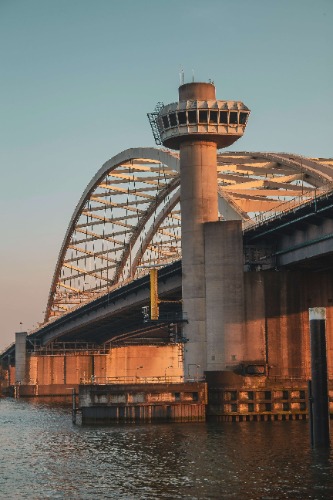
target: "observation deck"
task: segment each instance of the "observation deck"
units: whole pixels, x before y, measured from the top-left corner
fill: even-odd
[[[161,142],[168,148],[179,150],[180,144],[186,140],[198,140],[215,142],[218,148],[223,148],[231,145],[242,136],[245,130],[250,112],[249,108],[240,101],[228,100],[217,100],[215,94],[215,86],[210,83],[192,83],[182,85],[179,89],[179,102],[169,104],[159,109],[156,123],[160,134]],[[202,96],[202,100],[197,98]]]

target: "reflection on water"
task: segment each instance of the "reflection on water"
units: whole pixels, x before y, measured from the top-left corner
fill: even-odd
[[[128,425],[109,427],[90,427],[72,426],[70,409],[29,401],[2,399],[0,403],[0,433],[1,445],[0,468],[0,498],[17,499],[45,499],[49,498],[68,499],[228,499],[259,499],[263,500],[288,499],[333,499],[333,452],[315,452],[309,447],[308,424],[302,421],[278,422],[253,422],[210,424],[184,424]]]

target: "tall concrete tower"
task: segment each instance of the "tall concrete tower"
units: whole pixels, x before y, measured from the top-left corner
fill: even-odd
[[[216,99],[215,86],[211,83],[201,83],[193,82],[179,86],[179,102],[156,108],[155,129],[154,136],[166,147],[180,151],[180,161],[182,234],[183,310],[187,312],[189,322],[184,332],[189,341],[186,345],[185,354],[185,377],[191,377],[209,370],[227,370],[239,361],[240,353],[241,333],[235,333],[235,327],[228,332],[224,331],[226,324],[230,325],[230,317],[241,313],[241,304],[229,304],[230,298],[221,296],[220,286],[224,287],[222,295],[228,294],[226,287],[226,275],[229,265],[233,268],[235,253],[234,242],[235,236],[231,236],[229,252],[224,242],[226,235],[226,226],[222,227],[219,217],[217,187],[217,149],[229,146],[243,135],[250,110],[240,101],[224,101]],[[231,268],[230,283],[235,285],[235,277]],[[238,235],[237,243],[239,248],[240,221],[237,221]],[[240,318],[233,318],[232,323],[238,323]],[[243,290],[239,288],[239,282],[236,287],[239,293]],[[214,227],[208,228],[209,223],[214,223]],[[242,272],[242,261],[239,266]],[[226,300],[223,306],[219,303]]]

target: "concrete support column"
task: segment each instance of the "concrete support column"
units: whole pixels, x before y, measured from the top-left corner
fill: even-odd
[[[16,332],[15,335],[15,376],[16,382],[25,383],[26,381],[26,344],[27,332]]]
[[[208,223],[204,225],[205,249],[206,304],[207,346],[207,371],[220,371],[231,370],[244,360],[244,302],[243,257],[242,226],[240,221],[226,221],[222,222]]]
[[[183,310],[189,314],[190,322],[184,329],[184,336],[190,340],[185,347],[185,362],[184,371],[185,377],[193,378],[204,373],[206,369],[206,318],[205,279],[205,252],[203,222],[217,221],[218,217],[217,182],[217,147],[215,143],[206,141],[192,141],[183,141],[180,147],[181,206],[182,220],[182,266]]]

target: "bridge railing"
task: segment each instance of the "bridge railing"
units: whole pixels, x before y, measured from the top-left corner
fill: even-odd
[[[110,348],[105,344],[101,345],[97,345],[91,342],[86,342],[75,341],[71,342],[54,342],[46,346],[36,345],[32,345],[32,349],[30,351],[32,355],[53,355],[60,354],[58,355],[75,354],[79,355],[82,354],[104,354],[108,353]]]
[[[0,360],[4,354],[5,353],[13,347],[14,347],[15,343],[16,342],[13,342],[10,344],[0,352]]]
[[[260,213],[250,220],[243,222],[243,228],[244,230],[259,226],[268,220],[272,220],[279,217],[284,214],[293,211],[299,207],[308,205],[332,192],[333,190],[333,183],[328,184],[328,185],[318,188],[313,191],[305,191],[302,196],[298,196],[288,201],[282,203],[276,206],[275,209]]]
[[[188,382],[202,382],[206,379],[199,377],[188,379],[183,376],[173,376],[166,375],[162,376],[152,376],[148,377],[136,376],[105,377],[100,377],[80,378],[80,384],[85,385],[92,385],[90,384],[99,385],[126,384],[154,384],[158,383],[163,384],[168,383],[173,384]]]
[[[62,313],[61,316],[50,316],[47,322],[42,325],[43,327],[56,321],[59,317],[64,318],[65,316],[70,314],[76,310],[80,309],[81,307],[93,302],[109,293],[110,293],[125,286],[133,281],[133,277],[122,280],[113,285],[108,287],[106,292],[105,288],[100,292],[96,292],[92,297],[85,299],[81,302],[75,305],[68,310]],[[29,334],[36,332],[41,328],[37,327],[29,330]]]

